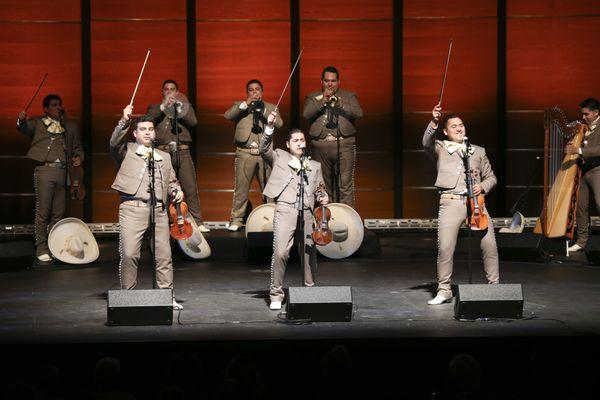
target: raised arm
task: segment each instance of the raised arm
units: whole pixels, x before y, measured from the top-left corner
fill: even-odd
[[[248,107],[247,103],[244,101],[240,101],[242,102],[235,102],[231,108],[227,110],[224,114],[224,117],[228,120],[232,121],[236,121],[240,119],[244,114]]]
[[[435,140],[435,134],[438,127],[438,124],[442,114],[442,107],[438,104],[432,109],[432,119],[428,125],[424,133],[422,140],[422,145],[425,152],[432,160],[436,160],[437,156]]]
[[[24,111],[20,111],[17,122],[17,128],[20,132],[29,137],[32,138],[35,132],[35,127],[36,121],[32,119],[27,119],[27,113]]]
[[[273,134],[275,129],[274,125],[277,115],[277,111],[273,111],[267,118],[267,125],[264,130],[264,132],[261,136],[261,139],[259,145],[259,151],[264,160],[270,165],[273,165],[274,157],[273,144],[272,146]]]
[[[325,105],[326,104],[322,101],[324,96],[322,95],[315,96],[317,97],[311,96],[306,96],[304,101],[303,116],[306,119],[311,121],[317,117],[322,111]]]
[[[355,120],[361,118],[363,115],[363,111],[358,101],[356,94],[352,93],[348,99],[341,98],[339,103],[339,107],[340,107],[345,115],[351,120]]]
[[[125,139],[131,120],[131,115],[133,110],[133,106],[129,105],[123,110],[123,114],[112,134],[109,142],[110,148],[110,154],[119,165],[125,157],[126,151],[126,143]]]

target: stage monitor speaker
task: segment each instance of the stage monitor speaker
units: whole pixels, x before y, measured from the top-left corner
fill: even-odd
[[[290,287],[287,305],[287,318],[290,320],[308,320],[318,322],[346,322],[351,321],[353,304],[351,287],[347,286],[318,286],[313,287]]]
[[[168,325],[172,325],[173,317],[173,295],[171,289],[152,289],[148,290],[108,290],[107,313],[107,324],[113,326]]]
[[[538,248],[539,244],[540,236],[530,232],[524,232],[522,233],[496,233],[496,240],[500,259],[504,261],[512,261],[535,262],[540,261],[542,256]]]
[[[486,318],[504,318],[517,319],[522,318],[523,310],[523,293],[521,284],[467,284],[463,285],[458,285],[458,289],[454,307],[455,315],[456,319],[472,320]]]

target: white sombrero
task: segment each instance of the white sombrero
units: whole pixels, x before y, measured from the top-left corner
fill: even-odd
[[[209,244],[203,236],[198,227],[196,223],[192,217],[188,217],[188,221],[191,223],[193,230],[192,236],[190,238],[183,240],[177,240],[178,244],[183,253],[190,258],[195,259],[203,259],[209,257],[211,254],[211,250]]]
[[[246,231],[246,237],[248,237],[248,233],[269,232],[273,232],[273,224],[275,213],[275,203],[267,203],[259,206],[252,210],[250,214],[247,219],[246,224],[245,233]]]
[[[68,264],[86,264],[95,261],[99,255],[99,250],[98,245],[89,227],[82,221],[76,218],[71,217],[62,219],[55,224],[51,230],[48,237],[48,244],[50,251],[55,258]]]
[[[364,238],[364,227],[361,219],[358,213],[348,205],[340,203],[332,203],[327,205],[331,212],[331,218],[329,222],[329,227],[333,234],[333,238],[332,242],[324,246],[316,246],[317,250],[323,255],[329,258],[336,259],[340,259],[348,257],[358,250]]]

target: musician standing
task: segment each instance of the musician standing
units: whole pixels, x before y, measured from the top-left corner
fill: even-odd
[[[32,142],[26,157],[36,161],[36,166],[34,172],[34,185],[36,198],[35,219],[35,238],[36,256],[39,261],[46,262],[51,261],[50,253],[47,242],[49,230],[60,220],[64,217],[66,206],[66,169],[69,164],[76,167],[81,165],[84,157],[84,152],[81,142],[78,128],[76,124],[66,119],[61,97],[55,94],[50,94],[44,98],[42,104],[45,116],[41,117],[28,119],[25,111],[20,112],[17,121],[17,129],[22,133],[31,138]]]
[[[435,136],[442,113],[442,108],[438,103],[432,111],[432,119],[425,131],[422,142],[425,152],[437,165],[437,176],[435,185],[440,195],[438,221],[438,248],[437,269],[438,285],[436,297],[427,303],[431,305],[439,305],[452,299],[451,278],[453,267],[453,257],[460,227],[467,217],[467,193],[466,172],[464,159],[467,149],[465,142],[466,130],[460,117],[450,114],[445,117],[442,124],[445,140],[435,140]],[[469,157],[473,180],[473,194],[478,195],[487,195],[496,183],[496,179],[483,147],[472,145]],[[483,254],[484,267],[488,283],[495,284],[499,282],[499,265],[497,248],[491,218],[486,231],[479,231],[483,236],[480,243]]]
[[[119,272],[121,289],[134,289],[137,284],[137,274],[143,235],[150,226],[150,212],[154,211],[155,221],[155,279],[154,286],[161,289],[173,289],[173,273],[168,218],[166,209],[170,195],[176,203],[183,201],[183,195],[172,166],[169,153],[151,147],[155,136],[154,124],[151,116],[142,116],[135,121],[135,128],[133,132],[136,142],[126,143],[126,134],[131,123],[132,105],[127,105],[110,138],[110,152],[119,168],[116,178],[111,187],[119,193],[121,200],[119,208],[120,241],[119,245],[120,257]],[[150,183],[152,176],[149,164],[151,157],[154,161],[154,186],[156,205],[152,211]],[[182,306],[173,299],[173,309],[182,309]]]
[[[193,108],[186,97],[178,91],[178,85],[176,81],[170,79],[163,81],[162,88],[163,100],[161,104],[148,105],[147,114],[153,117],[156,130],[156,148],[170,153],[172,162],[185,195],[189,211],[198,226],[200,231],[204,233],[211,230],[203,224],[200,206],[195,165],[192,159],[190,149],[192,145],[192,138],[190,132],[197,124],[197,119]],[[174,127],[174,106],[178,108],[179,148],[176,144],[176,131]],[[179,153],[179,170],[177,166],[177,153]]]
[[[343,203],[355,209],[354,173],[356,157],[356,132],[355,121],[363,116],[363,111],[358,101],[356,94],[339,88],[340,82],[338,70],[332,66],[328,66],[322,71],[321,84],[321,91],[311,93],[305,98],[303,116],[311,123],[309,133],[312,140],[312,153],[314,160],[320,162],[323,170],[323,174],[328,195],[336,201]]]
[[[593,196],[598,211],[600,209],[600,103],[596,98],[587,98],[579,105],[583,120],[588,127],[581,148],[568,144],[565,149],[565,154],[579,154],[581,173],[582,173],[579,185],[578,200],[576,215],[577,233],[577,240],[575,244],[569,247],[569,252],[575,252],[584,249],[587,243],[588,239],[590,196]]]
[[[304,228],[305,235],[303,277],[305,286],[313,286],[317,263],[316,254],[316,249],[311,236],[313,221],[312,211],[316,200],[322,204],[327,204],[328,200],[327,194],[318,189],[324,183],[320,164],[303,156],[303,149],[306,145],[304,133],[298,129],[292,129],[286,137],[286,145],[288,152],[280,149],[273,150],[272,141],[276,118],[276,111],[268,116],[268,124],[259,144],[261,155],[273,169],[263,192],[264,195],[277,201],[274,220],[273,256],[271,261],[270,310],[279,310],[284,299],[283,281],[290,250],[293,244],[299,218],[299,209],[303,210],[305,223]],[[303,205],[300,204],[300,186],[302,173],[305,173]]]
[[[259,144],[264,133],[264,128],[267,121],[266,116],[275,110],[276,105],[263,101],[263,84],[258,79],[252,79],[246,85],[246,101],[237,101],[225,112],[224,116],[227,120],[236,122],[234,141],[236,146],[235,161],[235,183],[232,208],[228,230],[237,232],[243,225],[243,219],[245,215],[248,202],[248,196],[252,180],[256,176],[262,191],[265,187],[266,181],[270,173],[270,168],[261,157],[259,151]],[[278,113],[273,126],[280,128],[284,124]]]

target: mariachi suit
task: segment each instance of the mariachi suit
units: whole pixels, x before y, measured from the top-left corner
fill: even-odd
[[[25,121],[18,121],[17,126],[18,130],[33,139],[27,157],[37,162],[34,172],[34,185],[36,197],[35,224],[35,235],[36,255],[49,254],[47,241],[48,231],[65,215],[66,203],[66,169],[67,163],[72,161],[67,157],[79,156],[83,163],[84,154],[77,125],[71,122],[65,123],[53,120],[48,117],[29,119]],[[57,131],[65,129],[61,134]]]
[[[586,246],[588,240],[590,193],[591,189],[597,210],[600,211],[600,116],[589,126],[589,130],[585,135],[581,148],[580,163],[582,174],[578,194],[578,199],[576,219],[577,227],[577,239],[576,243],[583,248]]]
[[[120,238],[120,262],[119,269],[121,289],[134,289],[137,283],[137,273],[143,236],[149,227],[150,209],[149,202],[148,183],[150,174],[148,167],[148,155],[140,152],[140,146],[136,143],[126,143],[125,138],[129,123],[121,119],[113,132],[110,141],[110,151],[119,168],[116,178],[111,187],[119,192],[121,199],[119,210]],[[168,194],[181,190],[172,167],[169,154],[159,150],[155,150],[155,188],[157,203],[155,210],[156,274],[155,288],[173,288],[173,274],[168,217],[165,209],[168,201]]]
[[[235,102],[232,107],[225,112],[224,117],[228,120],[236,122],[234,141],[236,146],[235,161],[235,183],[232,208],[230,219],[231,222],[241,224],[245,215],[248,202],[248,195],[253,177],[257,176],[261,191],[265,188],[266,181],[270,173],[270,168],[260,156],[258,146],[263,135],[262,133],[252,133],[253,121],[253,117],[252,113],[248,112],[248,107],[245,101],[241,102]],[[275,110],[275,105],[270,103],[265,102],[265,108],[263,112],[264,119],[258,122],[259,127],[264,130],[266,118],[271,112]],[[278,112],[274,125],[277,129],[283,126],[283,122]]]
[[[299,160],[290,153],[280,149],[272,150],[272,131],[267,127],[261,139],[260,146],[260,153],[268,164],[272,166],[272,171],[262,194],[276,200],[276,206],[274,224],[273,254],[271,264],[270,301],[282,301],[284,297],[283,286],[283,280],[290,250],[293,244],[298,220],[300,175],[297,171],[300,166]],[[314,208],[317,189],[323,181],[320,163],[307,159],[304,163],[309,165],[309,169],[306,173],[309,182],[305,182],[304,203],[303,207],[305,224],[304,228],[305,240],[304,254],[305,258],[304,268],[304,286],[313,286],[317,263],[316,256],[316,249],[311,236],[313,221],[312,211]],[[298,167],[293,169],[290,164]]]
[[[180,144],[179,151],[179,155],[180,165],[177,177],[180,183],[185,196],[186,201],[190,213],[198,224],[202,224],[202,218],[197,183],[196,169],[191,156],[190,148],[192,145],[192,138],[189,130],[197,125],[197,119],[191,104],[186,114],[178,116],[178,126],[181,131],[179,135]],[[177,160],[176,153],[171,151],[170,143],[173,143],[173,149],[176,142],[176,137],[172,130],[173,128],[173,119],[166,115],[161,109],[159,104],[148,105],[147,114],[154,118],[156,141],[156,147],[171,154],[171,159],[173,168],[177,169]]]
[[[311,124],[309,134],[311,138],[313,158],[322,165],[328,196],[333,199],[336,177],[336,168],[340,168],[339,199],[334,200],[355,208],[354,173],[356,158],[356,133],[355,120],[363,116],[363,111],[355,94],[351,92],[340,89],[335,94],[339,100],[337,104],[339,110],[338,124],[337,128],[331,129],[326,127],[328,122],[322,92],[314,92],[305,97],[303,115]],[[337,165],[338,149],[339,140],[339,157],[340,165]]]
[[[440,197],[438,221],[438,255],[437,264],[438,286],[438,294],[448,298],[452,298],[451,285],[451,278],[453,267],[453,256],[460,227],[467,217],[466,174],[464,161],[460,150],[453,151],[447,147],[443,141],[435,140],[436,130],[431,122],[425,131],[422,142],[426,154],[437,163],[437,176],[435,185],[440,193]],[[473,185],[478,184],[486,194],[496,185],[496,179],[483,147],[472,146],[473,152],[470,156],[470,166],[472,171]],[[497,249],[492,221],[490,217],[488,228],[481,239],[480,245],[482,249],[485,273],[488,283],[499,283],[499,265]],[[485,213],[489,216],[486,209]]]

